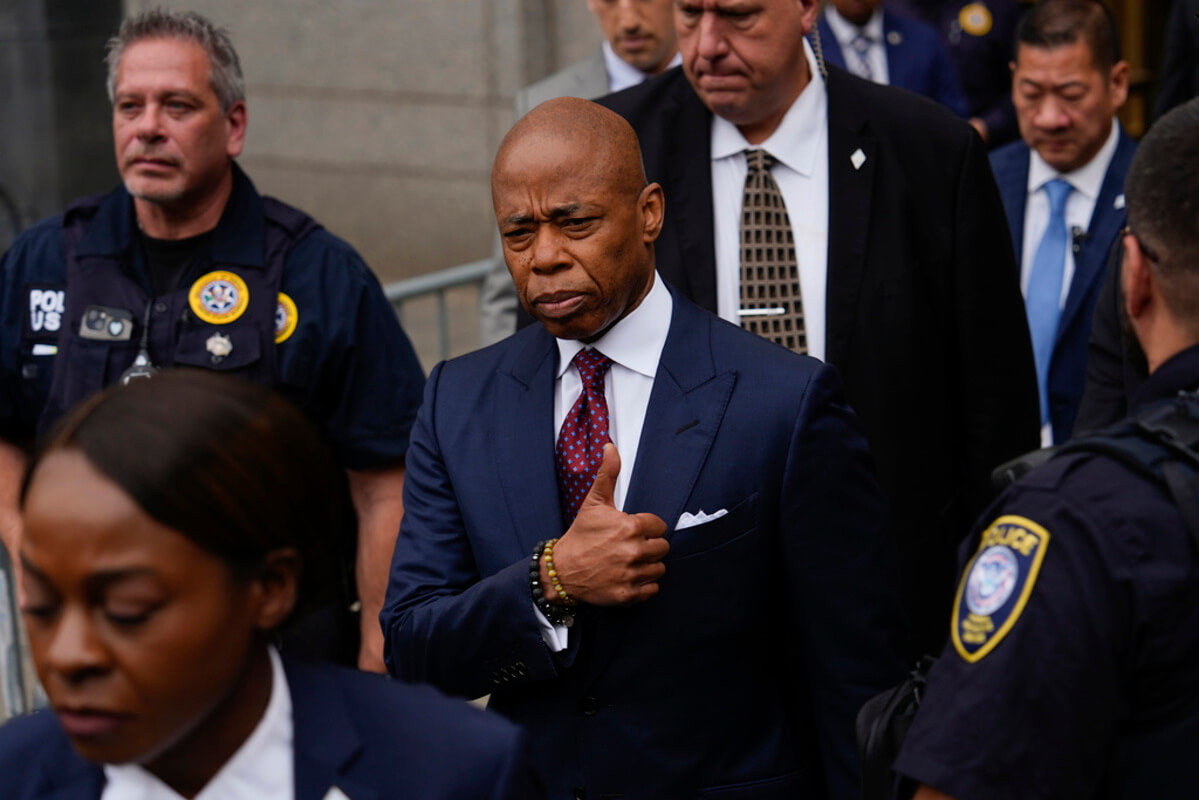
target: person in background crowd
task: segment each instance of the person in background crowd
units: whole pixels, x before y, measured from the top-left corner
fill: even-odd
[[[863,702],[903,674],[894,544],[864,438],[832,368],[764,341],[695,307],[655,273],[654,244],[663,223],[663,192],[644,178],[636,135],[619,116],[585,100],[562,98],[540,105],[508,132],[493,168],[493,196],[506,259],[524,306],[539,322],[499,344],[439,365],[431,376],[413,436],[403,521],[382,619],[391,673],[468,697],[490,693],[489,707],[524,725],[552,797],[642,800],[728,795],[743,798],[854,798],[858,783],[852,721]]]
[[[916,800],[979,800],[1035,797],[1176,798],[1193,795],[1192,760],[1199,746],[1199,528],[1192,527],[1195,494],[1176,496],[1164,484],[1105,452],[1062,453],[1012,486],[988,512],[976,554],[965,564],[952,624],[952,642],[930,673],[921,706],[895,766],[899,772],[925,785]],[[1133,415],[1159,414],[1169,407],[1186,409],[1192,430],[1177,433],[1192,440],[1199,385],[1199,172],[1199,101],[1192,100],[1161,118],[1142,141],[1128,173],[1126,188],[1128,227],[1124,233],[1121,278],[1126,319],[1146,354],[1151,375],[1132,403]],[[963,546],[963,560],[972,556],[973,544]]]
[[[563,96],[591,99],[633,86],[678,64],[679,59],[673,22],[673,0],[587,0],[588,8],[595,14],[603,32],[604,40],[598,52],[518,91],[515,98],[514,120],[518,120],[541,102]],[[502,255],[502,249],[497,242],[494,267],[485,279],[480,292],[480,324],[482,345],[497,342],[516,331],[517,296]]]
[[[980,139],[967,124],[933,101],[858,78],[830,64],[825,71],[805,39],[817,22],[817,0],[680,0],[675,11],[683,69],[598,101],[627,117],[639,135],[649,179],[661,183],[669,202],[656,253],[658,273],[685,297],[735,323],[831,363],[843,378],[848,401],[862,421],[890,507],[899,548],[905,609],[916,630],[912,653],[940,650],[952,595],[956,545],[991,497],[991,468],[1036,446],[1039,425],[1032,354],[1003,207]],[[758,242],[783,244],[770,252]]]
[[[826,60],[868,80],[909,90],[933,99],[963,118],[967,115],[967,105],[949,56],[936,31],[922,22],[897,14],[886,8],[877,0],[832,0],[823,10],[817,27]]]
[[[25,232],[0,260],[0,533],[11,555],[19,551],[20,529],[15,510],[15,486],[29,441],[72,406],[109,384],[139,379],[161,368],[188,365],[236,375],[277,388],[317,422],[349,476],[358,518],[356,557],[352,537],[345,543],[362,605],[361,623],[346,610],[331,612],[337,620],[313,636],[339,658],[382,671],[382,643],[376,620],[386,582],[386,568],[402,513],[403,462],[423,383],[422,369],[375,277],[354,251],[302,212],[259,194],[236,162],[248,130],[244,77],[228,34],[194,12],[155,10],[127,19],[107,50],[116,157],[123,184],[108,195],[85,198]]]
[[[1017,0],[886,0],[888,10],[922,20],[936,29],[947,46],[968,103],[970,121],[990,147],[997,147],[1017,138],[1019,134],[1015,113],[1011,100],[1011,80],[1009,65],[1012,59],[1015,28],[1023,9]]]
[[[23,609],[36,668],[52,709],[14,720],[0,729],[0,768],[6,800],[111,800],[115,798],[386,798],[534,800],[540,796],[518,731],[505,721],[427,690],[348,670],[297,661],[269,644],[273,633],[305,601],[329,562],[330,538],[353,523],[344,471],[335,466],[316,431],[300,412],[266,388],[208,371],[180,370],[94,395],[63,419],[31,461],[20,493],[25,525],[20,554],[26,588]]]
[[[1023,139],[992,152],[991,160],[1020,262],[1025,305],[1033,341],[1042,418],[1042,445],[1069,440],[1083,395],[1091,322],[1110,250],[1125,220],[1124,180],[1136,146],[1115,117],[1127,98],[1129,65],[1120,59],[1116,25],[1108,9],[1095,0],[1042,0],[1020,22],[1012,91]]]
[[[1199,3],[1194,0],[1174,0],[1165,29],[1164,44],[1164,53],[1156,102],[1154,108],[1154,119],[1159,118],[1171,109],[1199,94]]]

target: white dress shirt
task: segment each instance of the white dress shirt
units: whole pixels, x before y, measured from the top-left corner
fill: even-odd
[[[882,8],[877,8],[865,25],[860,27],[842,17],[832,4],[826,6],[824,11],[827,23],[838,43],[848,69],[855,74],[881,84],[889,84],[889,70],[884,40]],[[868,37],[870,43],[866,51],[866,59],[872,71],[868,77],[861,68],[860,60],[853,43],[860,32]]]
[[[262,718],[242,745],[193,800],[295,800],[292,704],[285,673],[278,654],[272,646],[269,650],[272,678],[270,699]],[[181,796],[139,764],[104,765],[107,782],[100,800],[183,800]]]
[[[642,429],[654,380],[672,318],[673,299],[663,283],[655,274],[653,286],[640,304],[599,339],[589,345],[576,340],[556,339],[559,355],[554,394],[554,420],[555,442],[567,415],[582,392],[582,380],[571,359],[584,348],[593,348],[613,361],[605,378],[605,399],[608,405],[609,435],[620,456],[621,468],[615,487],[614,498],[616,507],[622,510],[635,464]],[[554,652],[565,649],[567,629],[563,626],[554,626],[535,608],[544,639]]]
[[[1048,198],[1043,186],[1051,180],[1059,177],[1070,183],[1073,189],[1068,198],[1065,211],[1067,230],[1085,234],[1089,226],[1098,196],[1118,143],[1118,126],[1114,121],[1109,136],[1097,154],[1085,165],[1069,173],[1060,173],[1044,161],[1034,149],[1030,153],[1021,262],[1021,292],[1026,297],[1029,278],[1036,251],[1046,228],[1050,211]],[[1073,247],[1067,246],[1059,306],[1064,307],[1075,271]]]
[[[653,76],[638,69],[620,58],[614,51],[608,41],[604,41],[601,46],[610,92],[615,92],[638,85]],[[665,69],[669,69],[681,63],[681,54],[677,52]]]
[[[747,168],[744,149],[761,146],[778,161],[770,172],[782,193],[791,223],[799,267],[808,354],[823,360],[825,356],[825,302],[829,211],[828,127],[826,87],[806,39],[804,43],[811,79],[770,137],[760,145],[750,145],[734,124],[714,115],[711,127],[712,182],[718,314],[723,318],[740,325],[740,218]]]

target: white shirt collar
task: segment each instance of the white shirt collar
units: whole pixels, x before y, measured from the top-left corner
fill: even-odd
[[[673,300],[668,290],[655,272],[651,289],[637,307],[594,342],[586,344],[578,340],[556,339],[559,355],[556,377],[561,377],[577,353],[587,347],[597,349],[615,363],[650,378],[655,376],[669,329],[673,306]]]
[[[819,71],[810,45],[805,38],[803,45],[809,68],[810,80],[788,110],[777,128],[760,146],[777,160],[801,175],[810,177],[814,172],[816,160],[821,154],[819,131],[827,125],[827,98],[824,78]],[[748,148],[755,147],[749,143],[734,124],[718,116],[713,116],[711,140],[711,158],[717,160],[736,155]]]
[[[1109,136],[1101,148],[1088,163],[1068,173],[1060,173],[1044,161],[1036,151],[1030,148],[1030,162],[1028,174],[1028,191],[1030,195],[1038,191],[1050,180],[1060,177],[1070,183],[1074,190],[1094,201],[1098,196],[1118,143],[1119,125],[1114,119]]]
[[[610,92],[616,92],[637,85],[653,76],[638,69],[620,58],[614,51],[609,42],[605,40],[601,46]],[[681,63],[681,54],[677,52],[665,69],[669,69]]]
[[[826,20],[843,51],[852,45],[853,40],[860,32],[865,34],[872,44],[880,44],[884,41],[883,36],[883,23],[881,6],[876,9],[866,24],[860,27],[847,20],[839,14],[834,6],[830,4],[825,9]]]
[[[272,680],[270,700],[261,720],[235,753],[200,792],[194,800],[291,800],[294,796],[294,765],[292,703],[284,669],[280,657],[273,647],[269,647]],[[138,764],[104,765],[107,782],[100,800],[181,800],[180,796],[154,775]]]

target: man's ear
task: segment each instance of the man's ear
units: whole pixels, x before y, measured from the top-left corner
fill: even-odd
[[[649,183],[641,192],[638,199],[638,206],[643,219],[643,242],[648,244],[654,242],[658,237],[664,224],[664,207],[665,203],[663,190],[658,183]]]
[[[1128,97],[1130,74],[1130,68],[1128,62],[1121,60],[1112,67],[1109,76],[1109,90],[1112,94],[1113,108],[1118,109],[1124,105]]]
[[[248,114],[246,105],[244,101],[236,101],[225,114],[227,129],[227,153],[231,159],[240,155],[243,149],[245,136],[248,124]]]
[[[298,601],[299,585],[302,566],[300,556],[294,548],[280,548],[267,554],[258,567],[253,579],[258,602],[256,625],[260,630],[269,632],[277,628],[290,616]]]
[[[1134,321],[1140,319],[1153,297],[1156,286],[1156,277],[1138,239],[1130,233],[1123,235],[1124,255],[1121,267],[1121,287],[1124,297],[1125,310],[1130,320]]]

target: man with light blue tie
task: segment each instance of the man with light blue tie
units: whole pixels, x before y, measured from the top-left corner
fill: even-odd
[[[1115,118],[1127,96],[1129,67],[1119,56],[1118,36],[1110,12],[1097,0],[1042,0],[1024,17],[1018,29],[1012,93],[1022,139],[993,152],[991,160],[1020,262],[1021,282],[1033,344],[1042,416],[1042,445],[1058,444],[1070,438],[1083,390],[1091,320],[1108,253],[1125,221],[1123,183],[1136,146]]]

